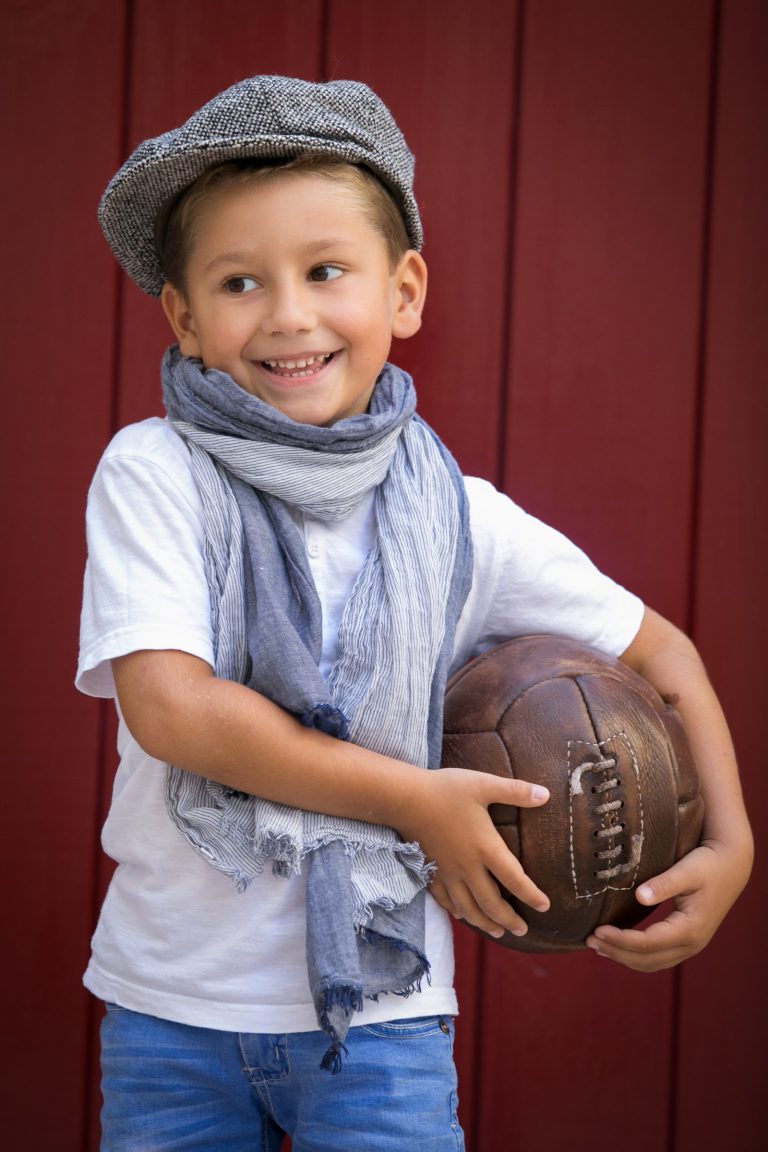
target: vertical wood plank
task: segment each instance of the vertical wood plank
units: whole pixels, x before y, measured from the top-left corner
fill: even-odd
[[[761,927],[768,898],[768,868],[760,847],[760,813],[768,798],[764,769],[765,653],[768,642],[768,463],[765,452],[768,427],[768,102],[768,8],[758,0],[724,0],[720,30],[720,62],[715,137],[712,219],[705,341],[704,406],[694,633],[730,720],[758,842],[758,858],[751,884],[709,948],[681,971],[682,1002],[676,1151],[732,1147],[744,1152],[758,1152],[765,1143],[765,1086],[768,1081],[768,1001],[766,997]]]
[[[525,8],[510,340],[505,486],[524,506],[565,531],[605,569],[682,623],[687,619],[697,396],[697,343],[704,216],[712,5],[697,2],[680,4],[538,1]],[[590,955],[521,961],[489,946],[485,954],[484,1056],[478,1148],[491,1152],[511,1146],[587,1151],[608,1132],[620,1133],[623,1149],[666,1148],[671,1102],[674,988],[670,974],[642,978]],[[521,1076],[506,1078],[498,1074],[505,1052],[519,1053]]]
[[[0,79],[5,170],[1,184],[6,272],[2,282],[3,350],[6,409],[1,492],[5,548],[4,685],[3,759],[6,772],[6,817],[3,831],[4,921],[7,927],[3,952],[4,1023],[3,1140],[6,1148],[28,1152],[51,1147],[68,1152],[82,1149],[88,1032],[87,998],[81,984],[91,929],[99,760],[99,707],[73,690],[84,555],[83,511],[88,483],[110,425],[115,278],[94,217],[99,193],[118,156],[123,7],[90,0],[32,0],[2,7],[0,36],[6,48]]]
[[[424,327],[416,338],[394,344],[391,358],[414,375],[420,412],[444,438],[466,472],[499,481],[499,437],[504,361],[508,226],[516,85],[517,5],[484,0],[468,5],[459,0],[398,0],[385,6],[360,4],[353,0],[330,0],[325,78],[352,78],[366,81],[389,105],[416,157],[416,189],[425,228],[425,256],[431,273]],[[456,931],[457,988],[461,1013],[456,1024],[461,1119],[471,1141],[476,1110],[482,994],[477,963],[483,941],[463,927]]]
[[[527,6],[512,318],[506,482],[524,505],[575,538],[595,560],[673,619],[686,621],[695,420],[698,317],[705,185],[711,4],[685,0],[678,3],[541,0]]]
[[[672,982],[665,973],[648,976],[627,972],[611,962],[583,953],[546,957],[511,953],[489,943],[484,971],[487,997],[484,1025],[485,1048],[481,1072],[482,1095],[475,1152],[504,1152],[516,1148],[555,1152],[591,1152],[597,1147],[616,1144],[633,1152],[666,1150],[667,1119],[670,1105],[670,1026],[674,1010]]]

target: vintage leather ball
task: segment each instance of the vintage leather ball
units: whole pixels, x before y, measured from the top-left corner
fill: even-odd
[[[530,926],[524,938],[506,933],[500,943],[527,952],[562,952],[578,949],[598,924],[634,925],[651,912],[635,899],[635,889],[698,845],[704,811],[696,770],[680,717],[645,680],[620,663],[578,642],[551,636],[528,636],[512,640],[475,659],[456,674],[447,685],[442,764],[519,778],[548,787],[550,802],[536,809],[492,804],[490,811],[494,824],[531,879],[550,897],[551,908],[540,914],[504,893]]]

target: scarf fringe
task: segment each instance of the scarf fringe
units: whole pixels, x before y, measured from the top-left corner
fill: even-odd
[[[333,844],[342,844],[344,855],[353,860],[361,858],[367,861],[363,870],[374,879],[378,876],[385,884],[392,862],[401,867],[401,898],[397,898],[390,888],[390,894],[383,892],[374,899],[366,898],[358,890],[355,905],[355,926],[362,926],[371,920],[374,909],[393,911],[406,905],[416,892],[429,886],[437,871],[436,863],[426,859],[419,843],[394,840],[385,845],[376,837],[369,841],[343,838],[336,830],[321,831],[307,840],[283,829],[271,827],[260,827],[256,833],[246,831],[242,820],[229,809],[219,809],[218,821],[210,821],[207,836],[193,819],[188,821],[179,830],[199,854],[233,880],[238,892],[242,895],[269,864],[275,876],[286,878],[301,874],[303,860],[311,853]],[[242,845],[238,861],[227,864],[217,856],[214,845],[210,841],[214,823],[220,837]],[[238,807],[251,803],[251,797],[227,789],[226,798]],[[166,792],[170,794],[172,776],[168,772]],[[383,865],[379,870],[376,866],[377,857]],[[209,815],[217,810],[212,808]]]
[[[253,842],[254,864],[260,874],[270,860],[274,876],[285,877],[301,874],[302,861],[311,853],[333,844],[341,844],[345,856],[352,860],[362,857],[372,863],[372,867],[366,864],[365,871],[368,876],[376,877],[375,857],[390,865],[393,860],[403,868],[403,891],[400,899],[385,891],[374,898],[365,897],[356,886],[353,919],[355,929],[363,929],[372,919],[375,911],[392,912],[407,905],[418,891],[428,886],[437,871],[436,863],[426,859],[418,842],[399,842],[382,850],[381,844],[343,840],[335,833],[319,836],[300,846],[291,835],[265,830]],[[389,869],[381,869],[380,876],[385,879]]]
[[[352,1015],[363,1009],[363,994],[360,985],[340,982],[327,985],[314,999],[319,1023],[322,1029],[332,1042],[320,1061],[320,1069],[337,1075],[342,1069],[342,1052],[345,1056],[348,1051],[342,1040],[333,1016],[339,1017],[339,1013],[343,1015],[344,1034],[346,1035]]]
[[[329,1071],[333,1074],[339,1074],[342,1070],[342,1060],[341,1053],[347,1054],[348,1050],[342,1042],[337,1040],[332,1043],[321,1060],[320,1069],[324,1071]]]
[[[363,1010],[364,1000],[379,1003],[380,992],[363,993],[360,985],[340,982],[328,984],[315,1000],[319,1024],[331,1042],[320,1062],[320,1069],[335,1074],[342,1072],[343,1058],[348,1052],[332,1016],[343,1013],[344,1035],[348,1032],[349,1022],[355,1013]],[[407,984],[387,993],[406,999],[415,993],[421,993],[424,978],[431,985],[430,964],[425,955],[400,939],[386,936],[372,930],[361,928],[358,933],[366,943],[374,945],[382,943],[396,951],[412,953],[417,961],[417,972]]]

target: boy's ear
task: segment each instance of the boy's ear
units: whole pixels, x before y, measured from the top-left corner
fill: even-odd
[[[421,326],[421,319],[426,297],[428,276],[426,262],[416,250],[408,250],[401,259],[396,270],[396,289],[397,293],[392,326],[392,336],[399,338],[407,338],[415,334]]]
[[[169,283],[165,283],[161,296],[161,301],[164,311],[179,344],[180,351],[187,356],[197,358],[202,358],[192,315],[184,297],[178,289]]]

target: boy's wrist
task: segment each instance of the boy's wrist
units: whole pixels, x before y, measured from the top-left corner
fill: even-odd
[[[422,784],[427,776],[427,770],[406,762],[391,758],[350,743],[341,745],[337,744],[339,762],[349,755],[350,765],[344,769],[345,775],[349,773],[349,798],[355,810],[344,814],[371,823],[391,827],[407,840],[415,838],[407,831],[413,825],[416,812],[421,806]]]

